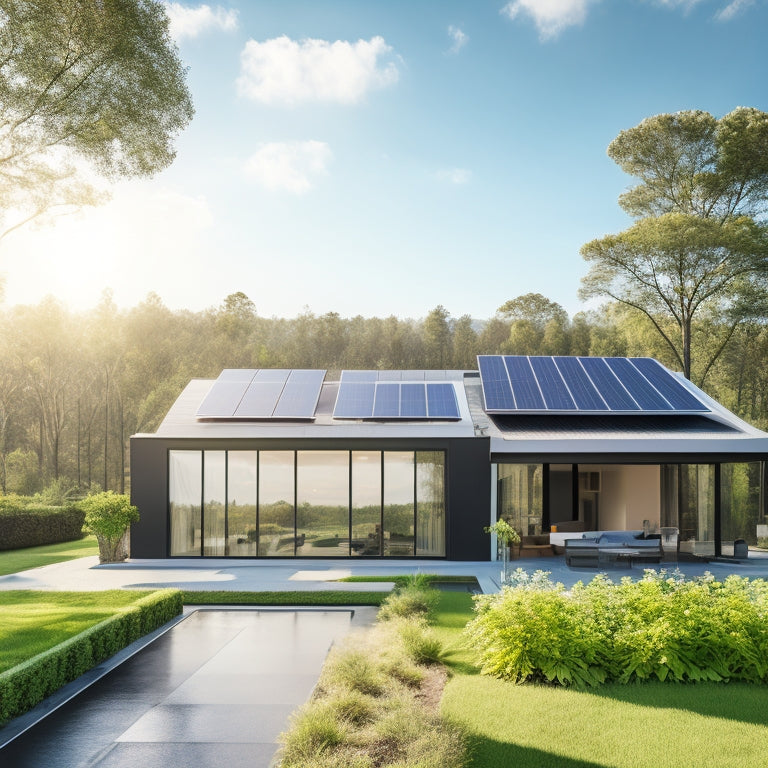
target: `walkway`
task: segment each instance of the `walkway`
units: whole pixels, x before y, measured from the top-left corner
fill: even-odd
[[[0,750],[0,764],[15,768],[74,768],[79,765],[100,768],[158,768],[162,766],[194,766],[198,768],[268,768],[276,751],[278,735],[286,729],[290,715],[308,699],[317,681],[323,662],[332,643],[345,635],[352,625],[372,621],[375,609],[340,610],[197,610],[156,640],[80,693]],[[6,729],[0,729],[0,744]]]

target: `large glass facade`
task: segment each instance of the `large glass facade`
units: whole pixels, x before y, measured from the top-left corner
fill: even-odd
[[[416,452],[416,556],[445,556],[445,492],[444,488],[445,476],[444,453],[440,451]]]
[[[294,555],[296,538],[295,525],[295,451],[260,451],[259,456],[259,484],[258,511],[259,555],[281,557]]]
[[[201,531],[202,519],[201,515],[202,503],[202,451],[169,451],[169,495],[170,527],[170,554],[176,556],[198,556],[202,554],[201,546],[202,538]]]
[[[349,554],[349,451],[297,451],[297,507],[296,511],[297,555],[334,557]]]
[[[721,464],[721,511],[722,555],[734,556],[734,542],[741,539],[747,547],[757,545],[758,525],[765,525],[764,508],[764,500],[762,496],[762,484],[763,462]]]
[[[382,468],[381,451],[352,451],[351,456],[352,489],[351,498],[351,556],[378,556],[382,554],[381,520],[382,498]]]
[[[257,451],[229,451],[227,457],[227,556],[254,556],[258,554],[257,493]]]
[[[415,506],[414,502],[415,490],[415,453],[410,451],[395,452],[389,451],[384,453],[383,482],[383,549],[384,555],[395,556],[412,556],[414,552]]]
[[[172,556],[260,556],[264,557],[337,556],[445,557],[446,549],[445,451],[270,451],[175,451],[169,451],[169,500]]]
[[[498,464],[498,488],[497,492],[498,516],[506,520],[511,526],[524,535],[534,535],[542,533],[543,493],[543,464]],[[568,469],[570,479],[570,465]]]

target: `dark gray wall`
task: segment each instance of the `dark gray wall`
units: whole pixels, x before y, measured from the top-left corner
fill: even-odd
[[[489,560],[489,537],[482,529],[490,523],[490,483],[489,440],[485,438],[452,439],[435,441],[382,440],[372,441],[357,440],[333,441],[313,439],[289,440],[171,439],[150,437],[131,437],[131,502],[139,509],[140,521],[131,527],[131,557],[136,558],[168,558],[168,451],[172,449],[201,450],[239,449],[244,450],[264,449],[285,450],[301,449],[400,450],[443,450],[447,452],[446,510],[447,558],[453,560]]]

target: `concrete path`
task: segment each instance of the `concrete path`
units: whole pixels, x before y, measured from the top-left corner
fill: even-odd
[[[25,589],[86,591],[111,589],[176,587],[187,590],[280,591],[354,590],[367,591],[388,591],[392,586],[391,582],[367,583],[339,582],[335,579],[353,575],[374,575],[381,576],[414,573],[475,576],[483,593],[498,592],[501,583],[499,563],[422,560],[395,561],[383,560],[311,560],[245,560],[205,559],[131,560],[121,564],[99,565],[97,557],[87,557],[0,577],[0,590]],[[692,578],[708,571],[721,579],[732,573],[758,578],[768,578],[768,556],[751,555],[747,562],[671,562],[652,567],[679,570]],[[540,569],[550,571],[553,579],[570,587],[578,580],[589,581],[598,571],[593,567],[567,567],[563,557],[533,557],[512,561],[511,568],[520,567],[530,572]],[[618,578],[628,575],[639,579],[647,566],[637,565],[630,568],[622,565],[609,569],[607,573]]]
[[[72,768],[83,766],[98,768],[149,768],[184,766],[199,768],[268,768],[275,754],[279,734],[287,728],[289,716],[309,698],[331,644],[345,635],[353,625],[369,623],[375,616],[375,608],[331,610],[197,610],[146,647],[0,749],[0,764],[12,768]],[[3,741],[5,729],[0,729],[0,745]]]

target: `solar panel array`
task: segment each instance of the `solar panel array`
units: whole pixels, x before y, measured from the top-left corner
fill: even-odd
[[[389,374],[393,372],[363,371],[343,371],[333,415],[336,419],[413,420],[457,420],[461,418],[453,384],[445,381],[422,380],[418,381],[394,381]]]
[[[478,360],[485,402],[485,410],[490,413],[532,412],[579,413],[702,413],[710,410],[668,370],[652,358],[582,357],[541,357],[480,355]]]
[[[269,420],[274,419],[313,420],[326,370],[256,369],[225,369],[220,375],[199,407],[196,416],[202,419],[243,420]]]

